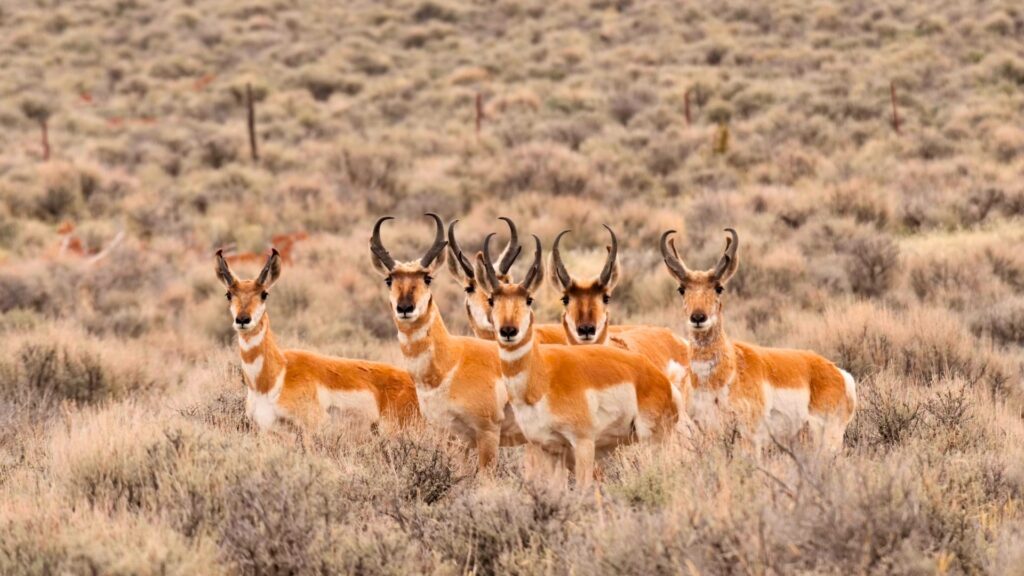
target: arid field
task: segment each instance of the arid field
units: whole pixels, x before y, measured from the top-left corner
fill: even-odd
[[[1024,9],[1018,1],[492,0],[5,0],[0,7],[0,574],[869,574],[1024,574]],[[460,242],[474,253],[507,215],[549,245],[564,227],[563,258],[577,274],[597,274],[605,259],[606,223],[618,232],[622,279],[613,297],[614,322],[665,325],[685,336],[679,296],[657,248],[661,232],[676,228],[680,255],[695,268],[712,267],[732,226],[742,237],[739,269],[727,292],[724,316],[733,339],[816,351],[854,374],[859,406],[837,457],[774,446],[757,459],[729,437],[625,446],[604,462],[599,490],[562,493],[525,481],[522,448],[502,449],[494,478],[478,475],[462,446],[430,428],[364,430],[335,420],[307,440],[288,430],[259,434],[244,414],[245,387],[223,288],[214,273],[214,250],[241,256],[236,271],[254,277],[275,235],[297,237],[267,307],[280,345],[393,363],[402,362],[383,279],[371,267],[367,240],[376,217],[394,215],[383,236],[396,258],[418,259],[433,237],[427,210],[459,221]],[[445,268],[431,287],[449,330],[469,334],[462,290]],[[550,282],[533,305],[541,322],[557,322],[563,306]],[[259,160],[251,158],[246,122],[246,85],[254,99]]]

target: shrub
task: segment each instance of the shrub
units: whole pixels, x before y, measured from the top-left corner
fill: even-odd
[[[0,359],[0,371],[7,383],[2,394],[9,399],[25,405],[52,408],[64,401],[80,404],[95,404],[136,394],[152,388],[154,383],[145,370],[141,361],[128,362],[113,353],[101,352],[102,346],[80,334],[45,332],[33,334],[13,345],[7,343],[7,354]]]
[[[897,279],[900,252],[897,243],[889,236],[884,234],[860,233],[851,238],[846,250],[848,251],[847,272],[851,288],[855,293],[871,297],[877,297],[888,291]]]
[[[978,345],[960,320],[947,311],[929,308],[916,308],[903,312],[895,312],[887,308],[861,303],[839,310],[830,310],[819,325],[809,327],[798,340],[809,348],[817,350],[860,379],[888,371],[914,384],[927,385],[944,378],[961,379],[968,382],[986,384],[990,390],[1003,392],[1012,372],[1000,357]]]
[[[1013,346],[1024,346],[1024,298],[1018,296],[1011,299],[1002,301],[975,312],[971,322],[971,328],[976,335],[992,337],[998,344]]]

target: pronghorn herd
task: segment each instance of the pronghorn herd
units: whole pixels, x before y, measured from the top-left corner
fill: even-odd
[[[765,348],[729,340],[724,327],[723,303],[726,287],[739,267],[737,233],[729,228],[726,248],[714,269],[691,271],[678,255],[670,230],[661,236],[660,249],[667,269],[677,283],[689,335],[687,340],[660,326],[612,325],[609,310],[620,274],[617,237],[606,225],[611,241],[603,271],[594,279],[572,277],[558,252],[565,230],[554,241],[548,271],[565,304],[560,324],[538,324],[531,304],[545,279],[541,240],[533,235],[533,261],[519,283],[509,273],[523,249],[513,220],[503,217],[511,237],[497,261],[491,260],[492,233],[486,237],[482,251],[469,258],[458,245],[455,220],[446,228],[439,215],[427,213],[435,227],[435,240],[419,260],[397,261],[381,242],[381,226],[393,217],[381,217],[373,227],[369,243],[372,263],[385,282],[405,369],[376,362],[326,357],[309,352],[279,349],[270,328],[267,300],[281,272],[281,256],[274,249],[257,279],[239,280],[218,251],[216,273],[225,286],[247,386],[246,415],[263,431],[282,419],[304,430],[315,429],[331,410],[374,424],[383,418],[402,425],[418,419],[446,430],[476,450],[480,471],[492,470],[501,446],[526,445],[525,474],[566,485],[568,471],[574,471],[577,486],[587,486],[594,476],[596,458],[619,445],[679,435],[719,434],[729,425],[758,456],[765,441],[803,440],[830,452],[838,451],[857,404],[853,377],[813,352]],[[474,337],[450,334],[430,287],[447,258],[449,270],[465,290],[465,307]]]

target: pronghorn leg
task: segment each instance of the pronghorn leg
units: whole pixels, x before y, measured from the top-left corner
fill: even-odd
[[[593,440],[588,438],[581,438],[576,441],[574,449],[574,466],[577,490],[582,490],[588,488],[592,482],[594,477],[595,455],[595,444]]]
[[[497,463],[497,458],[500,441],[500,432],[496,429],[488,429],[479,431],[476,441],[476,446],[478,454],[478,459],[479,471],[485,474],[490,475],[496,467]]]
[[[566,453],[553,453],[545,451],[541,451],[542,457],[546,460],[545,469],[548,474],[548,481],[551,487],[557,490],[563,491],[567,490],[568,486],[569,467]]]
[[[524,478],[528,481],[538,483],[546,480],[552,471],[549,460],[543,452],[543,449],[535,444],[529,443],[525,446],[524,453],[523,468]]]

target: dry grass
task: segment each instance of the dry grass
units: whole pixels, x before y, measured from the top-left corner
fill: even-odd
[[[544,2],[403,0],[332,3],[88,0],[55,3],[15,0],[0,7],[0,460],[0,573],[26,573],[567,573],[1016,573],[1024,563],[1024,303],[1024,261],[1016,248],[1024,239],[1024,137],[1018,125],[1024,102],[1023,16],[1012,0],[959,3],[899,0],[882,5],[828,2]],[[465,249],[474,251],[504,213],[547,242],[570,226],[564,257],[574,271],[596,273],[602,261],[606,221],[619,232],[624,278],[615,295],[615,320],[679,326],[676,293],[655,249],[661,231],[676,228],[688,264],[709,267],[723,246],[723,226],[741,231],[741,266],[727,300],[728,329],[735,338],[816,349],[858,376],[861,405],[836,460],[778,449],[756,462],[726,441],[624,448],[608,461],[600,494],[552,495],[522,482],[520,450],[503,451],[496,479],[476,478],[458,446],[431,430],[360,432],[335,424],[320,432],[308,450],[289,433],[258,436],[246,420],[231,334],[210,256],[217,246],[260,252],[274,234],[307,231],[270,302],[276,333],[285,345],[392,362],[400,359],[379,278],[368,270],[366,239],[374,217],[391,212],[402,218],[385,240],[399,258],[413,257],[428,242],[425,209],[458,219]],[[467,331],[458,286],[440,277],[434,292],[452,331]],[[256,94],[261,160],[249,160],[243,97],[248,82]],[[57,226],[71,220],[82,255],[60,248]],[[550,290],[536,301],[543,320],[555,320],[561,305]],[[889,127],[889,81],[897,86],[902,134]],[[122,230],[126,239],[99,263],[86,263]],[[47,121],[53,159],[41,162],[40,121]],[[475,133],[475,95],[483,98],[483,129]]]

